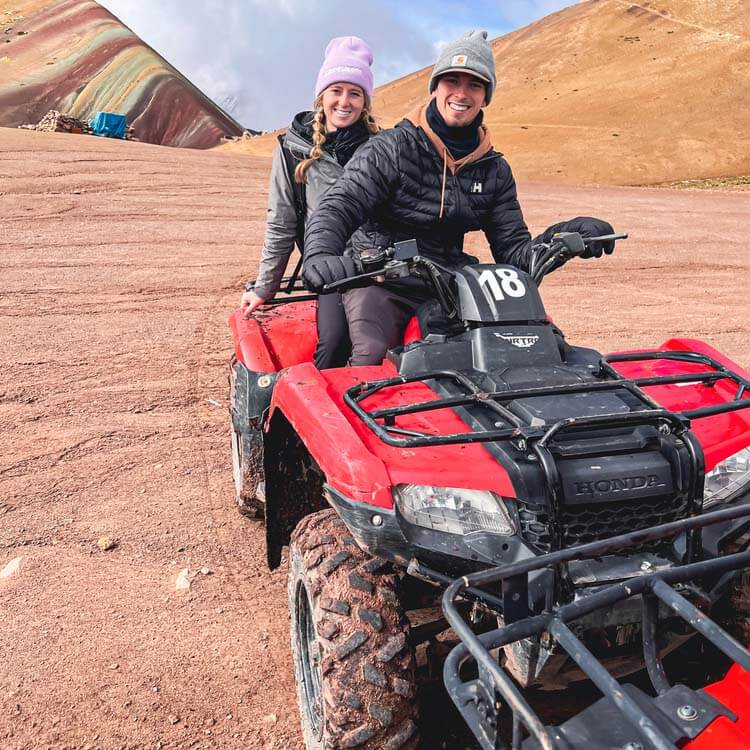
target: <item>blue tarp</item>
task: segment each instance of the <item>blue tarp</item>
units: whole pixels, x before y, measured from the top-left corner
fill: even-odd
[[[97,112],[94,118],[89,124],[95,135],[124,139],[127,125],[127,119],[125,115],[106,112]]]

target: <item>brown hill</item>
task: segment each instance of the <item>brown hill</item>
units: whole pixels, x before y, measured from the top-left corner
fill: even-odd
[[[493,41],[499,85],[485,120],[491,129],[495,146],[505,153],[519,178],[589,184],[650,184],[694,178],[750,174],[750,7],[746,0],[663,0],[638,4],[620,0],[586,0]],[[374,109],[386,124],[392,124],[427,97],[428,67],[377,89]],[[264,141],[253,144],[253,153],[262,152]],[[273,147],[272,139],[266,139],[266,153]]]
[[[205,148],[214,146],[227,136],[235,137],[242,133],[242,127],[110,13],[93,0],[0,0],[0,126],[12,127],[38,121],[50,109],[60,110],[86,120],[100,110],[126,114],[140,140],[163,145]]]

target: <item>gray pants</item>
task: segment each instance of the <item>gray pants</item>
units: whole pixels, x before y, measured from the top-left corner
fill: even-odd
[[[319,369],[327,369],[346,365],[351,349],[349,338],[347,322],[340,294],[328,294],[318,296],[318,307],[316,319],[318,334],[318,343],[314,355],[315,366]]]
[[[373,285],[348,291],[343,294],[343,302],[348,322],[352,348],[351,364],[356,366],[363,365],[376,365],[381,363],[387,350],[401,344],[406,325],[421,303],[403,296],[379,285]]]

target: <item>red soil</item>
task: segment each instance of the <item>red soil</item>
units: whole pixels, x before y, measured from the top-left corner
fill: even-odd
[[[70,136],[0,129],[0,273],[3,282],[0,300],[0,567],[21,556],[21,572],[0,582],[0,746],[5,750],[40,748],[289,748],[300,744],[288,646],[285,571],[266,572],[261,527],[240,517],[233,507],[227,419],[227,364],[232,348],[225,320],[239,299],[242,281],[256,271],[265,213],[268,160]],[[542,287],[548,311],[572,341],[606,350],[656,345],[672,335],[703,337],[743,365],[750,364],[746,193],[624,188],[588,188],[522,183],[519,193],[532,229],[581,213],[601,215],[632,235],[609,259],[576,262]],[[192,581],[189,592],[175,591],[177,573],[188,567]],[[96,543],[104,535],[118,541],[114,550],[102,551]]]

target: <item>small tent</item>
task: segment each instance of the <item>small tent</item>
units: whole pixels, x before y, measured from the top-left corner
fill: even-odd
[[[106,112],[97,112],[93,120],[89,122],[90,127],[95,135],[116,138],[124,139],[127,126],[127,119],[125,115]]]

